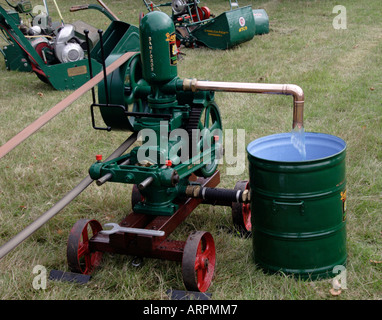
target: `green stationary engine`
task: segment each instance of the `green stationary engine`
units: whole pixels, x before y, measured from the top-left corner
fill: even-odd
[[[189,178],[191,174],[206,177],[211,176],[216,170],[218,157],[222,152],[221,136],[222,124],[219,110],[214,100],[214,93],[210,91],[195,92],[183,90],[184,81],[177,77],[177,49],[174,25],[168,15],[156,10],[144,16],[140,22],[140,42],[141,54],[137,53],[125,66],[113,73],[99,87],[99,103],[92,106],[98,107],[108,130],[125,130],[142,133],[143,145],[132,149],[130,153],[112,161],[104,162],[98,161],[90,167],[90,176],[101,184],[106,181],[134,184],[137,185],[143,200],[135,204],[134,211],[147,214],[164,215],[172,215],[177,209],[175,199],[185,194],[185,190],[190,183]]]

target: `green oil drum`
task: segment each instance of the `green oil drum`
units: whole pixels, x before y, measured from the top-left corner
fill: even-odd
[[[281,272],[288,274],[292,274],[303,279],[315,279],[335,276],[332,269],[336,266],[345,266],[347,257],[346,246],[346,183],[345,166],[346,144],[342,139],[331,135],[319,133],[306,133],[300,137],[305,139],[306,157],[300,154],[291,142],[292,133],[283,133],[260,138],[251,142],[247,147],[248,156],[251,194],[252,236],[255,263],[268,273]]]

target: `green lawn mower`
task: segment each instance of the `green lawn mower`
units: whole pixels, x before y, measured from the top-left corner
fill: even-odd
[[[177,44],[179,48],[182,45],[190,47],[204,46],[213,49],[218,49],[225,50],[250,40],[256,35],[265,34],[269,32],[269,20],[266,12],[262,9],[253,10],[251,6],[239,7],[238,2],[229,0],[230,9],[217,16],[211,13],[210,9],[205,6],[199,6],[200,0],[172,0],[171,2],[155,5],[151,2],[143,1],[149,12],[155,9],[159,11],[161,7],[171,6],[172,12],[171,16],[176,29]]]
[[[96,9],[103,13],[112,21],[105,33],[81,21],[70,24],[64,23],[63,19],[59,22],[52,22],[50,17],[48,8],[44,0],[44,6],[32,7],[31,2],[22,0],[15,5],[7,1],[11,9],[6,10],[0,6],[0,29],[2,33],[2,39],[7,43],[0,51],[4,55],[6,68],[15,71],[29,72],[33,71],[39,79],[51,85],[57,90],[72,90],[77,89],[90,80],[90,76],[87,57],[89,54],[92,61],[92,71],[96,74],[102,70],[101,49],[98,41],[101,36],[105,45],[105,52],[107,57],[123,52],[139,50],[139,39],[138,28],[115,18],[108,10],[97,5],[87,5],[86,9]],[[20,17],[25,14],[32,18],[32,24],[27,26]],[[84,30],[89,30],[88,42],[85,41]],[[77,6],[70,11],[74,11],[85,8]],[[57,5],[56,7],[61,17],[62,17]]]

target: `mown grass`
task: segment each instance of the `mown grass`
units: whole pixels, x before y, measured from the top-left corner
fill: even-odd
[[[217,250],[217,264],[214,281],[209,290],[214,299],[273,299],[294,300],[341,299],[352,300],[381,298],[382,286],[382,256],[382,193],[382,102],[382,30],[379,0],[368,1],[367,6],[356,0],[349,0],[342,4],[347,8],[347,30],[335,30],[332,25],[336,1],[270,0],[253,1],[241,1],[240,5],[252,4],[252,8],[264,8],[270,17],[270,32],[229,51],[216,51],[208,49],[181,49],[185,56],[179,63],[179,77],[227,81],[282,83],[293,83],[302,87],[305,94],[305,130],[333,134],[347,141],[347,247],[348,253],[347,276],[347,289],[334,298],[330,293],[331,285],[330,280],[314,281],[299,281],[283,275],[266,275],[252,263],[252,242],[233,234],[230,208],[201,206],[170,236],[174,239],[185,240],[192,230],[205,230],[213,233]],[[166,291],[170,289],[183,289],[181,266],[173,262],[146,259],[139,269],[131,265],[131,257],[105,254],[102,265],[87,285],[48,281],[46,290],[33,290],[33,267],[40,264],[50,269],[66,270],[66,243],[71,226],[80,218],[94,218],[103,223],[120,221],[130,210],[131,185],[107,184],[101,187],[91,186],[58,215],[4,258],[0,264],[0,298],[5,299],[116,299],[168,299]],[[0,183],[0,236],[2,245],[47,210],[82,179],[98,153],[109,155],[126,137],[126,133],[106,133],[91,129],[89,106],[92,97],[88,93],[0,161],[1,174]],[[3,59],[0,63],[0,144],[4,143],[66,96],[69,92],[56,92],[33,75],[6,71]],[[246,144],[259,137],[275,133],[290,131],[292,122],[292,101],[290,97],[225,93],[217,93],[215,97],[221,111],[224,129],[246,129]],[[67,1],[59,4],[66,22],[81,19],[105,30],[109,21],[98,12],[84,11],[69,14],[70,5],[89,3],[85,1]],[[142,0],[108,1],[108,6],[123,20],[138,26],[139,11],[146,11]],[[248,178],[248,170],[237,176],[225,175],[227,164],[221,166],[222,177],[221,186],[232,188],[237,180]],[[210,0],[202,2],[214,12],[221,13],[229,8],[228,1]],[[53,18],[59,20],[56,11],[52,9]]]

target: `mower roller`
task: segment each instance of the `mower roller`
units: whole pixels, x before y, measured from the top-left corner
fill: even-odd
[[[67,258],[70,271],[85,274],[93,273],[105,252],[135,256],[163,259],[181,262],[183,279],[187,290],[205,292],[211,284],[214,274],[216,260],[215,245],[212,234],[207,231],[192,231],[186,241],[169,239],[170,234],[201,204],[228,206],[232,208],[233,223],[245,236],[251,233],[250,219],[251,215],[249,181],[238,181],[233,189],[216,188],[220,181],[220,173],[217,168],[219,160],[223,157],[222,121],[219,109],[214,99],[215,91],[240,92],[263,94],[280,94],[293,96],[293,127],[303,127],[304,94],[299,86],[288,84],[244,83],[201,81],[194,79],[179,79],[177,72],[177,52],[175,26],[168,15],[159,11],[152,11],[141,18],[139,28],[140,51],[136,53],[131,52],[126,62],[109,74],[98,84],[98,103],[94,92],[91,107],[92,126],[98,130],[132,132],[129,146],[140,135],[143,144],[134,147],[126,153],[103,161],[101,155],[96,155],[96,161],[89,169],[89,175],[74,194],[69,194],[64,201],[65,205],[73,199],[90,184],[89,179],[101,187],[106,182],[132,184],[131,212],[117,224],[103,224],[93,219],[82,219],[75,223],[70,233],[67,248]],[[4,245],[0,250],[0,259],[46,221],[43,217],[30,231],[18,236],[16,243]],[[111,55],[104,62],[109,67],[120,60],[120,55]],[[50,218],[59,212],[64,206],[59,205],[43,215]],[[5,150],[0,156],[4,156],[9,150]],[[91,66],[94,60],[88,59]],[[103,47],[102,37],[99,45]]]

